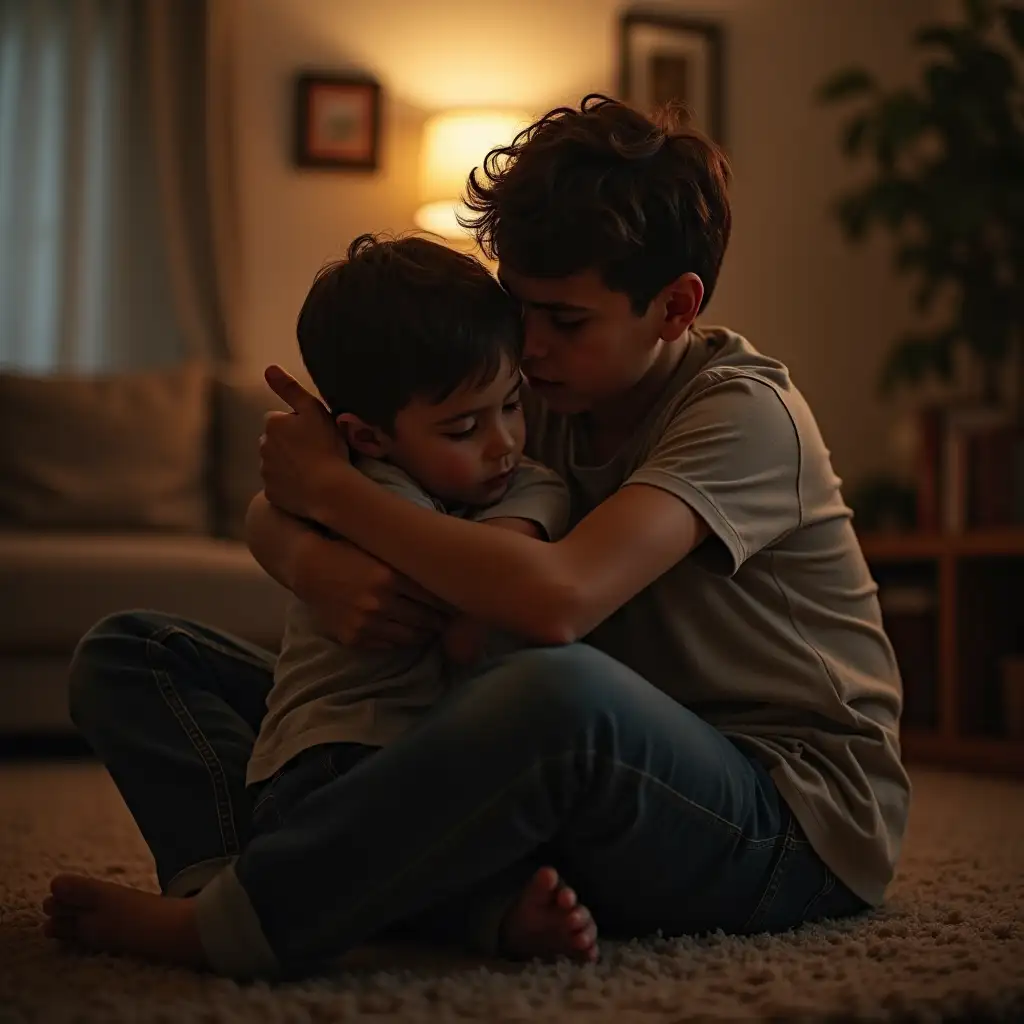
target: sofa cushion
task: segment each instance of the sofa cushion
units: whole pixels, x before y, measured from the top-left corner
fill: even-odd
[[[209,376],[199,363],[192,363],[165,370],[96,376],[56,375],[41,378],[0,372],[0,525],[21,528],[113,531],[152,530],[200,533],[208,528],[206,476],[208,431]]]
[[[71,651],[83,634],[105,614],[132,608],[150,608],[202,622],[266,647],[278,647],[283,631],[287,592],[262,571],[243,544],[208,537],[39,533],[0,531],[0,633],[0,650],[8,654]]]
[[[263,488],[260,473],[259,439],[262,434],[266,412],[274,410],[287,411],[288,406],[260,379],[241,372],[233,374],[226,372],[214,382],[214,482],[215,532],[220,536],[239,540],[243,539],[245,516],[252,497]]]

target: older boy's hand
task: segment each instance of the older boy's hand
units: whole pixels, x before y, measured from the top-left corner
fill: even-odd
[[[265,378],[270,388],[292,408],[293,412],[271,412],[266,415],[264,433],[260,440],[261,472],[267,499],[280,509],[301,517],[311,516],[317,490],[324,474],[337,467],[340,458],[347,461],[348,453],[344,439],[322,402],[279,366],[271,365],[265,372]]]
[[[452,620],[453,611],[416,584],[345,540],[332,540],[308,532],[303,550],[295,565],[294,591],[312,610],[322,629],[346,645],[375,649],[422,645],[437,638]]]

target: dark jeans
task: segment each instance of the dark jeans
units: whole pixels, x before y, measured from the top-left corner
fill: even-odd
[[[585,644],[525,650],[486,664],[397,742],[367,757],[309,756],[314,776],[298,799],[283,798],[276,784],[261,789],[260,830],[253,830],[253,794],[245,786],[246,766],[272,680],[273,658],[261,650],[199,625],[152,612],[127,612],[104,619],[81,641],[71,668],[71,716],[107,766],[155,857],[161,887],[171,895],[195,891],[200,933],[213,969],[236,976],[307,973],[359,942],[406,922],[421,936],[468,937],[540,861],[552,863],[588,903],[604,935],[780,931],[823,917],[846,916],[865,908],[813,851],[763,766],[696,715],[622,665]]]

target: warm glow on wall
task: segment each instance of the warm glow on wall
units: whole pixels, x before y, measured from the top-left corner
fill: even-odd
[[[494,147],[510,142],[517,132],[531,123],[528,115],[513,111],[483,111],[470,110],[445,112],[432,117],[425,126],[420,168],[420,206],[415,215],[417,226],[450,239],[466,238],[466,232],[458,225],[457,214],[463,206],[462,199],[470,170],[481,165],[486,155]]]

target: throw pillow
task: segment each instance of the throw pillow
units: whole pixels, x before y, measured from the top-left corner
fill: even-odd
[[[210,376],[200,364],[191,363],[164,370],[87,376],[59,375],[39,377],[3,372],[0,381],[0,525],[37,530],[53,529],[105,531],[142,530],[205,533],[208,519],[205,481]]]

